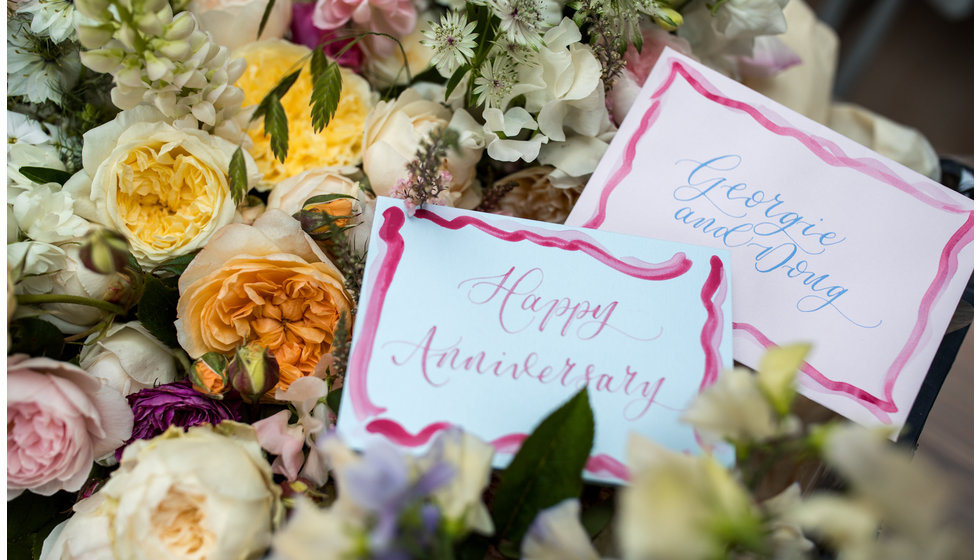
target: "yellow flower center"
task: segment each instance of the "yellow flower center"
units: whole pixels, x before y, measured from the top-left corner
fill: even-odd
[[[174,250],[196,238],[210,222],[219,196],[215,188],[225,184],[226,178],[182,148],[168,144],[163,146],[140,146],[129,153],[118,168],[115,177],[116,205],[125,227],[131,235],[156,250]]]
[[[194,494],[179,488],[171,488],[165,499],[160,502],[151,514],[151,526],[155,528],[156,535],[172,554],[174,558],[201,559],[207,558],[217,539],[215,534],[206,528],[205,521],[205,497],[199,494]]]

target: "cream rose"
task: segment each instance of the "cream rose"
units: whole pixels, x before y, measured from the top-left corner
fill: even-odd
[[[425,99],[417,89],[408,88],[394,101],[380,102],[367,117],[365,126],[363,168],[375,193],[381,196],[388,196],[400,180],[408,177],[407,165],[415,158],[420,145],[432,132],[446,129],[454,113],[442,104]],[[475,166],[482,154],[482,150],[460,146],[459,152],[449,148],[443,166],[452,176],[449,191],[449,198],[453,206],[461,208],[473,208],[481,201],[475,181]]]
[[[316,196],[334,194],[348,195],[363,201],[364,196],[358,182],[352,180],[334,169],[328,168],[321,168],[310,170],[282,181],[270,192],[267,205],[268,209],[280,209],[291,216],[300,211],[307,200]]]
[[[220,230],[190,264],[180,278],[177,329],[179,343],[194,359],[210,351],[230,354],[243,342],[255,342],[270,349],[281,367],[278,388],[285,390],[297,378],[312,374],[321,358],[329,351],[340,315],[350,313],[350,299],[345,289],[342,275],[292,217],[279,210],[270,209],[252,225],[232,224]]]
[[[168,347],[158,340],[137,321],[127,323],[112,325],[103,336],[97,333],[89,337],[80,355],[79,365],[93,376],[104,380],[112,387],[125,395],[147,388],[172,382],[176,379],[177,371],[173,355]]]
[[[45,541],[41,558],[52,559],[90,558],[84,553],[101,552],[99,557],[130,558],[259,559],[270,544],[272,531],[281,517],[280,488],[272,481],[272,473],[251,427],[227,421],[217,426],[192,427],[186,432],[174,427],[152,440],[138,440],[126,448],[119,468],[95,495],[75,505],[76,514]]]
[[[290,26],[292,7],[292,0],[276,0],[261,35],[257,38],[260,23],[268,0],[191,0],[186,9],[195,15],[201,29],[209,33],[213,41],[229,49],[233,49],[258,40],[282,38]]]
[[[153,107],[139,106],[121,113],[112,121],[84,134],[83,170],[75,174],[63,188],[75,198],[75,210],[82,217],[119,231],[129,241],[132,252],[140,264],[151,266],[198,249],[222,226],[231,222],[235,214],[235,205],[231,197],[227,170],[236,146],[221,138],[193,128],[178,127],[164,122],[164,116]],[[254,162],[246,155],[249,183],[254,184],[258,177]]]

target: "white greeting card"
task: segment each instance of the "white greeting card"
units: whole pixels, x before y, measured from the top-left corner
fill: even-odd
[[[856,143],[675,52],[664,51],[566,224],[731,249],[735,359],[754,368],[766,347],[808,340],[815,345],[798,378],[804,395],[863,424],[903,425],[973,267],[973,206],[972,201]]]
[[[629,432],[637,432],[676,450],[699,452],[700,440],[691,427],[677,420],[695,395],[731,365],[731,316],[727,251],[427,205],[409,217],[401,201],[379,197],[353,338],[337,429],[350,444],[361,448],[372,438],[383,438],[409,448],[424,449],[438,431],[457,424],[496,446],[495,465],[504,466],[526,436],[544,418],[586,385],[596,422],[595,440],[585,475],[594,480],[621,481],[626,479],[625,453]],[[731,460],[730,449],[719,449],[721,460]]]

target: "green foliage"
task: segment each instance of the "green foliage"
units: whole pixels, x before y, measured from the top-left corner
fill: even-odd
[[[153,268],[152,273],[156,276],[162,278],[168,278],[180,276],[193,259],[195,258],[199,251],[197,251],[170,259],[160,264]]]
[[[44,540],[54,527],[69,516],[74,502],[74,495],[61,491],[51,496],[42,496],[26,492],[15,499],[7,502],[7,532],[8,536],[7,551],[8,558],[15,560],[35,560],[40,557],[41,548]]]
[[[311,104],[312,124],[315,132],[319,133],[329,122],[333,117],[339,105],[342,86],[342,78],[338,64],[334,61],[327,61],[321,49],[316,49],[313,54],[311,64],[311,70],[313,78],[313,89],[310,102]]]
[[[258,30],[256,36],[257,41],[261,36],[271,14],[271,12],[277,0],[268,0],[263,13]]]
[[[33,357],[44,356],[54,359],[62,359],[65,348],[64,335],[52,324],[46,321],[31,317],[24,317],[9,323],[9,331],[11,339],[11,344],[9,350],[10,354],[26,354]]]
[[[177,333],[174,323],[176,319],[176,308],[179,297],[176,278],[161,279],[151,275],[146,275],[144,281],[144,291],[137,305],[137,318],[144,327],[154,336],[169,347],[178,347]]]
[[[236,204],[240,204],[244,199],[248,188],[247,179],[247,171],[242,149],[240,146],[234,152],[229,165],[228,175],[231,194],[233,199]]]
[[[269,100],[269,107],[265,115],[264,125],[266,133],[270,136],[270,146],[276,158],[283,163],[288,153],[288,121],[284,110],[278,97],[272,96]]]
[[[589,402],[587,391],[584,387],[579,393],[545,419],[531,434],[501,476],[501,483],[494,502],[492,514],[501,553],[516,558],[524,535],[537,513],[568,498],[578,497],[582,489],[581,474],[592,448],[594,432],[594,418]]]
[[[63,186],[72,175],[69,172],[56,169],[40,167],[26,166],[18,169],[20,173],[30,180],[40,184],[44,184],[53,182]]]

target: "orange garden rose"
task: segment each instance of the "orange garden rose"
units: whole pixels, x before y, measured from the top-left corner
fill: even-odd
[[[177,328],[179,342],[193,359],[212,351],[230,355],[243,343],[254,342],[268,348],[276,358],[280,368],[279,388],[285,390],[294,380],[313,373],[319,361],[329,352],[339,317],[350,312],[350,297],[345,289],[342,274],[304,232],[296,220],[279,210],[270,209],[251,225],[231,224],[218,231],[208,244],[194,259],[180,278]]]

